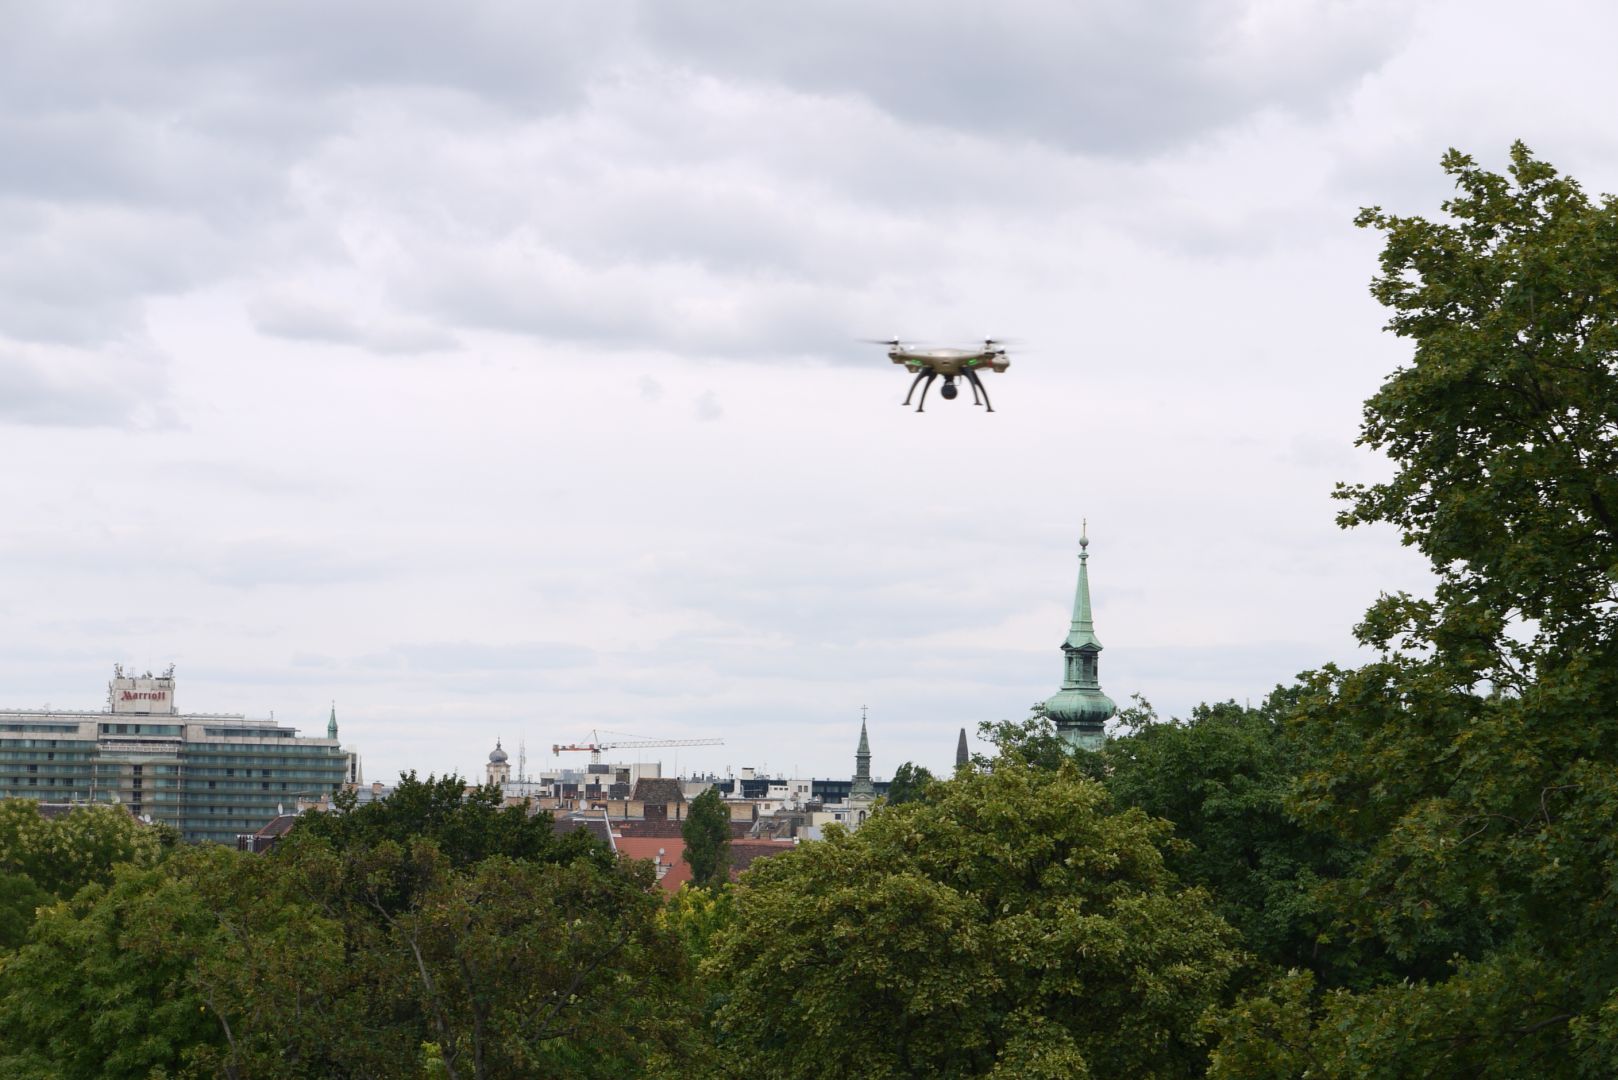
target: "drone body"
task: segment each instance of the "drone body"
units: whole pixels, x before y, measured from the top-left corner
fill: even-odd
[[[897,338],[875,343],[888,346],[890,360],[916,375],[902,404],[908,406],[918,384],[925,382],[916,411],[923,412],[927,392],[936,378],[942,375],[945,381],[940,393],[947,400],[955,398],[959,392],[954,380],[963,377],[972,391],[975,404],[986,406],[988,412],[994,411],[986,390],[977,373],[985,368],[1003,374],[1010,364],[1004,345],[992,339],[986,339],[980,348],[925,348],[903,345]]]

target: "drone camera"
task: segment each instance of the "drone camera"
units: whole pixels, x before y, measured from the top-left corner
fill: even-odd
[[[958,394],[958,387],[952,382],[947,382],[940,390],[941,395],[947,400],[953,400]]]

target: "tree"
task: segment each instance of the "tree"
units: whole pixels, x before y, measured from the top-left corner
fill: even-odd
[[[907,761],[897,768],[889,785],[886,797],[888,805],[898,805],[924,798],[929,785],[935,782],[933,774],[926,768]]]
[[[149,867],[159,859],[164,849],[164,834],[140,822],[121,808],[103,805],[79,807],[60,817],[48,818],[41,814],[36,801],[29,799],[0,799],[0,949],[19,946],[33,921],[35,909],[51,899],[66,899],[90,883],[110,884],[116,866],[127,863]]]
[[[1390,329],[1415,343],[1413,362],[1393,374],[1366,406],[1362,442],[1388,452],[1396,472],[1386,483],[1342,488],[1344,526],[1387,522],[1427,556],[1438,581],[1432,597],[1384,596],[1357,632],[1383,655],[1357,670],[1325,669],[1307,677],[1291,722],[1314,756],[1288,798],[1298,820],[1366,853],[1345,874],[1321,887],[1337,937],[1380,948],[1391,962],[1371,983],[1340,989],[1304,974],[1285,976],[1223,1015],[1214,1076],[1359,1075],[1593,1076],[1618,1072],[1618,855],[1610,825],[1618,815],[1618,282],[1618,201],[1594,201],[1518,143],[1504,177],[1453,151],[1443,160],[1460,193],[1444,204],[1447,222],[1364,211],[1358,221],[1387,235],[1374,295],[1393,310]]]
[[[0,964],[0,1075],[42,1078],[189,1076],[277,1078],[416,1075],[429,1065],[448,1080],[490,1080],[538,1075],[651,1077],[702,1071],[700,1014],[686,950],[662,921],[648,866],[626,862],[512,860],[496,855],[465,869],[455,868],[430,839],[416,837],[407,848],[391,839],[338,851],[322,839],[253,856],[210,845],[183,848],[153,868],[120,865],[109,886],[93,884],[43,911],[26,944]]]
[[[1170,827],[1136,810],[1114,811],[1104,788],[1069,765],[1053,771],[1006,759],[990,773],[965,773],[930,788],[927,800],[895,806],[871,817],[856,834],[829,827],[827,838],[755,865],[736,889],[732,925],[720,932],[704,967],[721,1002],[714,1019],[717,1042],[733,1073],[793,1079],[822,1076],[931,1077],[1185,1076],[1199,1068],[1205,1054],[1197,1018],[1218,996],[1237,963],[1233,932],[1213,913],[1204,890],[1181,888],[1163,862]]]
[[[729,881],[730,814],[717,788],[710,787],[690,803],[687,816],[681,827],[681,833],[684,840],[684,859],[692,868],[693,884],[714,890]]]
[[[1039,767],[1053,770],[1073,759],[1073,749],[1058,736],[1053,723],[1040,706],[1022,721],[1005,720],[979,722],[978,737],[995,747],[995,755],[973,754],[972,763],[977,769],[990,769],[998,759],[1015,759]]]
[[[1609,196],[1596,203],[1520,143],[1512,146],[1509,178],[1480,169],[1470,157],[1451,150],[1442,163],[1461,193],[1444,204],[1448,223],[1363,210],[1356,223],[1385,232],[1386,243],[1372,295],[1394,311],[1387,328],[1415,342],[1414,363],[1395,372],[1366,404],[1360,443],[1386,450],[1397,466],[1386,483],[1340,487],[1344,525],[1386,521],[1427,556],[1440,582],[1433,602],[1394,596],[1374,611],[1365,632],[1378,645],[1402,638],[1419,651],[1437,648],[1445,660],[1504,687],[1520,687],[1537,662],[1565,660],[1581,649],[1610,646],[1618,627],[1618,257],[1618,202]]]
[[[1160,722],[1145,712],[1102,750],[1107,788],[1117,802],[1174,823],[1176,836],[1189,842],[1168,850],[1167,863],[1183,880],[1209,888],[1219,913],[1241,932],[1244,943],[1263,963],[1321,971],[1364,964],[1364,956],[1325,945],[1321,937],[1331,921],[1316,893],[1323,878],[1341,876],[1362,852],[1299,824],[1287,811],[1286,799],[1308,763],[1307,748],[1291,738],[1285,720],[1298,695],[1295,688],[1278,688],[1260,708],[1247,708],[1232,702],[1197,706],[1185,722]]]
[[[468,791],[464,779],[452,774],[420,780],[414,770],[402,775],[389,797],[359,806],[353,793],[338,794],[335,813],[304,815],[289,837],[301,840],[323,839],[339,850],[374,846],[388,840],[405,845],[418,838],[432,839],[438,850],[456,867],[467,867],[495,855],[524,860],[569,862],[576,858],[592,858],[605,867],[612,860],[609,852],[582,829],[555,835],[552,816],[547,812],[531,813],[526,805],[507,806],[498,786],[481,785]]]

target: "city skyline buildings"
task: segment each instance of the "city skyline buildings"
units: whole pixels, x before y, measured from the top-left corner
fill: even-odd
[[[1072,743],[1093,748],[1101,744],[1101,724],[1116,711],[1095,682],[1095,655],[1102,648],[1094,632],[1087,566],[1089,541],[1087,523],[1081,523],[1079,568],[1070,633],[1061,647],[1065,656],[1063,690],[1039,706],[1055,719],[1058,728]],[[123,684],[137,677],[125,676],[122,663],[114,665],[115,676],[108,689],[108,710],[151,709],[174,712],[174,664],[154,681],[149,671],[139,680],[145,690],[133,691]],[[872,798],[871,755],[867,730],[868,706],[860,706],[860,731],[851,791],[855,798]],[[512,766],[501,736],[496,736],[494,750],[478,769],[457,771],[472,784],[480,781],[490,769],[497,769],[503,782],[513,779]],[[1095,715],[1069,718],[1061,708],[1051,711],[1051,704],[1074,696],[1075,688]],[[899,757],[892,762],[884,777],[905,760],[927,766],[940,775],[948,775],[949,770],[933,764],[930,757],[938,755],[938,748],[927,744],[921,753],[931,756]],[[361,752],[355,747],[347,757],[342,779],[359,783]],[[338,738],[336,699],[331,700],[327,717],[326,739],[335,745]],[[967,729],[960,728],[952,762],[958,766],[968,749]],[[60,714],[85,718],[95,715],[87,710],[55,710],[47,705],[31,714]],[[520,745],[517,779],[528,779],[525,739]],[[38,795],[23,791],[6,791],[0,775],[0,793],[36,797],[57,794],[53,791]],[[769,772],[769,766],[746,762],[738,768]],[[421,775],[433,770],[407,764],[400,771],[414,770]],[[793,773],[785,773],[777,766],[774,774],[784,777],[801,775],[794,766]],[[398,773],[371,777],[385,783],[392,781]],[[693,766],[694,773],[714,772],[709,767]],[[1083,736],[1073,736],[1072,731],[1083,728]],[[1082,667],[1081,656],[1088,657],[1088,667]],[[274,710],[270,710],[270,723],[274,724]],[[832,769],[827,778],[839,775]],[[122,692],[122,701],[114,696]],[[70,798],[84,797],[75,793]]]
[[[252,719],[241,713],[179,711],[174,667],[158,675],[127,673],[117,664],[108,683],[105,709],[0,709],[0,798],[28,798],[50,803],[117,803],[139,817],[172,825],[184,840],[233,844],[240,834],[255,832],[272,818],[308,804],[326,802],[355,773],[355,757],[339,744],[334,706],[324,739],[300,735],[297,729],[271,719]]]

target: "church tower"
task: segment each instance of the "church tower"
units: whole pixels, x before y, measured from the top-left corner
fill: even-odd
[[[856,753],[856,770],[852,781],[849,798],[850,802],[875,800],[875,790],[870,774],[870,764],[871,754],[869,746],[864,710],[862,707],[862,721],[860,737]]]
[[[1078,582],[1069,634],[1062,646],[1064,657],[1064,678],[1061,690],[1044,702],[1044,712],[1054,721],[1058,734],[1069,747],[1099,749],[1105,740],[1104,725],[1117,711],[1114,702],[1100,690],[1098,661],[1102,646],[1094,631],[1087,568],[1089,542],[1086,529],[1081,532]]]
[[[486,779],[487,784],[503,788],[510,781],[510,766],[508,762],[508,756],[501,746],[499,738],[496,747],[489,755],[489,761],[487,766]]]

